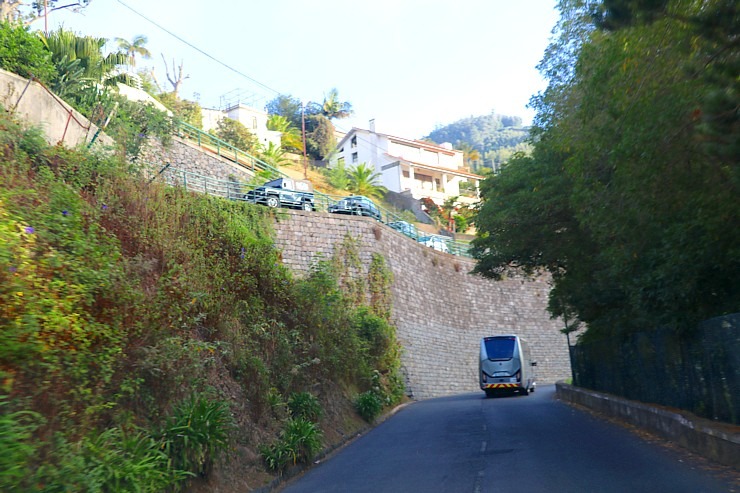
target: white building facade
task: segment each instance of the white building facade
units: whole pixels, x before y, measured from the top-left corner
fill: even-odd
[[[371,121],[371,130],[352,128],[337,145],[338,152],[332,163],[343,162],[346,169],[350,169],[355,166],[362,163],[372,167],[381,175],[382,183],[388,190],[400,193],[408,190],[415,199],[430,198],[440,206],[449,198],[458,197],[459,202],[466,204],[477,202],[479,198],[479,184],[483,177],[464,170],[463,151],[453,150],[450,144],[437,145],[432,143],[402,138],[376,132]]]
[[[218,121],[224,118],[229,118],[240,122],[254,135],[262,146],[267,147],[271,143],[276,146],[280,147],[281,132],[273,131],[267,129],[267,123],[268,115],[266,112],[238,103],[224,110],[208,109],[202,108],[203,122],[203,130],[207,132],[217,127]]]

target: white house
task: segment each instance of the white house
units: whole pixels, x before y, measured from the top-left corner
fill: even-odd
[[[430,198],[440,206],[449,198],[459,196],[459,201],[468,204],[476,202],[479,198],[479,184],[483,177],[463,170],[463,152],[453,149],[451,144],[438,145],[427,142],[402,138],[375,132],[374,122],[370,121],[370,130],[352,128],[337,145],[338,153],[334,159],[334,163],[343,162],[347,170],[361,163],[373,166],[382,178],[382,185],[391,191],[400,192],[409,191],[414,199]],[[463,181],[465,185],[461,188]]]
[[[266,148],[271,141],[275,146],[280,146],[280,142],[281,132],[268,130],[267,125],[268,113],[248,106],[241,103],[237,103],[224,110],[208,109],[202,108],[203,122],[203,130],[207,132],[217,127],[218,121],[224,118],[229,118],[238,121],[244,125],[251,133],[257,137],[259,143]]]

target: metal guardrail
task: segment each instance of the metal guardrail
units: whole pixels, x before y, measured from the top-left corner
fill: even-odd
[[[189,140],[196,143],[200,147],[211,151],[219,156],[229,160],[255,173],[268,171],[270,179],[289,176],[265,162],[204,131],[185,122],[181,121],[176,121],[176,135],[181,138]]]
[[[166,183],[172,186],[182,187],[186,190],[221,197],[225,199],[252,202],[247,197],[248,192],[261,185],[247,184],[242,182],[223,180],[186,171],[172,166],[168,164],[160,170],[157,176],[163,178]],[[440,235],[430,235],[417,229],[413,224],[403,221],[399,215],[383,207],[378,207],[381,214],[380,222],[417,241],[426,237],[433,236],[441,239],[445,246],[435,248],[459,256],[470,257],[469,244],[449,239]],[[314,192],[314,202],[315,210],[319,212],[327,212],[330,205],[335,204],[344,197],[325,194],[320,192]]]

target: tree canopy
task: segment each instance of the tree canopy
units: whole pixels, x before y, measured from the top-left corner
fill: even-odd
[[[271,126],[284,128],[290,133],[295,129],[301,129],[301,134],[305,126],[305,137],[306,151],[313,159],[324,160],[335,150],[336,146],[335,128],[331,120],[348,117],[352,112],[351,103],[339,101],[338,89],[332,89],[324,97],[322,103],[309,102],[304,105],[302,101],[295,97],[283,94],[277,96],[266,104],[265,109],[270,116]],[[287,142],[283,142],[285,147],[290,148],[295,146],[294,135],[288,135]]]
[[[737,46],[739,19],[737,2],[718,0],[702,2],[702,6],[677,0],[661,2],[604,1],[600,3],[566,0],[560,3],[562,19],[540,68],[551,83],[533,102],[537,110],[532,156],[515,156],[498,176],[489,177],[482,185],[483,201],[477,219],[479,234],[472,249],[479,262],[476,272],[495,278],[516,267],[531,273],[545,268],[554,276],[549,308],[554,316],[588,324],[587,337],[668,326],[685,331],[703,319],[739,310],[740,304],[740,232],[736,226],[740,221],[738,107],[740,87],[735,76],[740,70]]]

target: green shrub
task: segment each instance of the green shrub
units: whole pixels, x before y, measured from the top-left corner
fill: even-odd
[[[59,433],[54,436],[46,450],[45,459],[33,473],[28,475],[21,489],[9,491],[31,491],[58,492],[81,491],[96,493],[126,491],[149,492],[153,493],[165,491],[193,474],[186,471],[173,469],[168,458],[157,441],[144,432],[135,430],[125,431],[118,427],[108,429],[99,434],[86,436],[76,442],[71,443]]]
[[[213,401],[201,396],[191,396],[191,398],[180,403],[175,409],[161,434],[161,446],[171,461],[174,468],[204,475],[208,473],[214,461],[228,446],[233,425],[233,421],[226,402]]]
[[[322,444],[322,434],[315,423],[302,419],[290,419],[286,426],[283,439],[288,446],[288,450],[291,452],[294,463],[299,462],[308,462],[321,450]]]
[[[44,47],[44,43],[39,36],[30,32],[28,28],[19,23],[0,22],[0,46],[2,46],[2,55],[0,59],[0,68],[17,74],[26,78],[33,76],[46,83],[50,82],[56,72],[51,53]]]
[[[304,419],[289,419],[281,435],[281,439],[272,445],[260,447],[260,452],[268,469],[276,471],[280,471],[290,464],[294,465],[300,462],[309,462],[322,448],[322,435],[316,424]]]
[[[25,479],[31,474],[30,459],[36,451],[37,446],[32,439],[33,433],[38,427],[41,421],[41,416],[34,412],[26,411],[6,412],[4,408],[9,405],[6,396],[0,396],[0,452],[0,491],[20,491]]]
[[[296,419],[303,419],[315,422],[322,416],[323,410],[317,398],[309,392],[300,392],[291,394],[288,400],[288,407],[291,413],[291,416]]]
[[[185,471],[168,468],[169,458],[154,439],[140,432],[125,432],[118,428],[110,428],[96,437],[83,440],[82,445],[84,459],[84,470],[79,472],[86,482],[83,488],[87,491],[134,491],[159,492],[180,480],[184,479],[192,474]]]
[[[356,400],[355,405],[357,411],[364,420],[371,423],[379,416],[383,406],[383,402],[380,396],[376,392],[371,390],[360,394]]]

